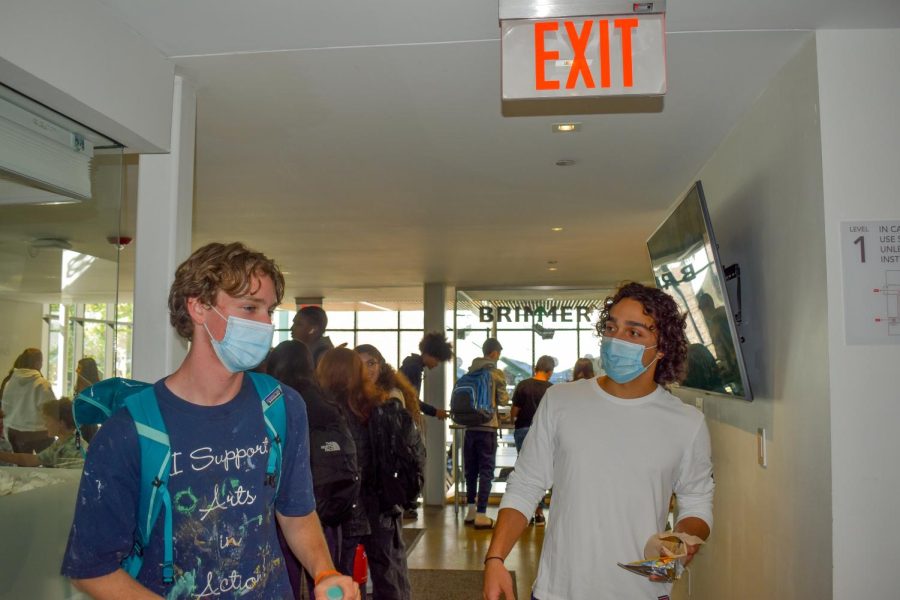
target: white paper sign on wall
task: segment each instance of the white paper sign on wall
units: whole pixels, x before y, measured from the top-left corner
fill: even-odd
[[[854,221],[841,223],[841,229],[845,330],[846,343],[850,345],[900,345],[900,221]]]

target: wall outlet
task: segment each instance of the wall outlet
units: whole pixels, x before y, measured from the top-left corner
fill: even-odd
[[[757,458],[759,466],[767,469],[767,455],[766,432],[765,428],[759,428],[757,435]]]

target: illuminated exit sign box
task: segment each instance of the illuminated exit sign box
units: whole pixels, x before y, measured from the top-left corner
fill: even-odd
[[[662,96],[666,90],[665,2],[647,2],[639,3],[608,0],[500,0],[503,100],[511,100],[627,96]]]

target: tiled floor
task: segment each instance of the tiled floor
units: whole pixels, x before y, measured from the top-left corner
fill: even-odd
[[[463,512],[455,516],[452,504],[442,508],[420,508],[418,520],[404,520],[404,526],[426,528],[425,533],[415,546],[408,558],[408,568],[453,569],[483,569],[482,563],[490,542],[492,530],[476,530],[463,524]],[[528,528],[505,561],[508,568],[516,571],[517,586],[522,596],[529,590],[536,574],[544,532],[544,527],[533,527]],[[496,519],[497,507],[490,506],[487,514]]]

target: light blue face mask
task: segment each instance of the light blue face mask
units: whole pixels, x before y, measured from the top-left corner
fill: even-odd
[[[643,353],[647,349],[657,348],[656,345],[648,347],[638,344],[614,338],[604,337],[601,346],[602,365],[607,375],[616,383],[622,384],[632,381],[648,369],[658,359],[658,355],[645,367],[642,362]]]
[[[214,350],[224,367],[232,373],[249,370],[259,365],[266,357],[270,349],[274,330],[274,325],[231,316],[226,318],[213,307],[211,307],[214,312],[226,321],[225,335],[221,341],[216,340],[209,331],[208,327],[204,324]]]

